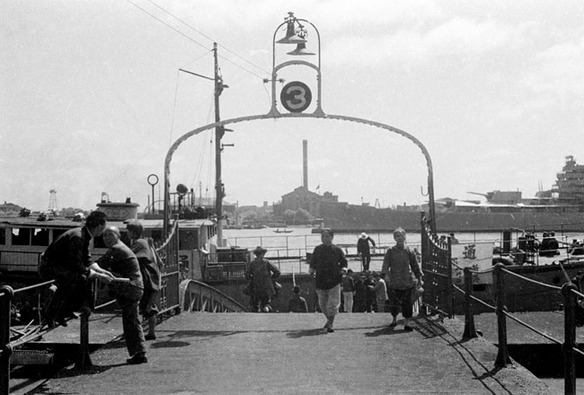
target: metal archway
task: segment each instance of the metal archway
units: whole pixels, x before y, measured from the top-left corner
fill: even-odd
[[[173,155],[179,146],[189,138],[198,134],[206,130],[231,124],[266,119],[291,118],[311,118],[337,120],[359,123],[384,129],[402,136],[408,139],[420,148],[425,158],[428,171],[427,187],[429,202],[429,216],[427,220],[431,228],[435,233],[435,216],[432,160],[426,147],[416,138],[412,135],[400,129],[378,122],[365,119],[348,116],[326,114],[318,112],[311,114],[298,113],[282,114],[275,115],[271,112],[267,114],[247,116],[229,119],[209,124],[193,130],[184,134],[174,142],[169,149],[165,158],[164,173],[164,231],[166,236],[168,232],[170,221],[170,165]]]

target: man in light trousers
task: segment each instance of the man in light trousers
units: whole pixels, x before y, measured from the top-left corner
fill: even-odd
[[[322,244],[315,248],[311,259],[309,273],[315,276],[316,290],[320,308],[327,320],[324,327],[328,333],[334,332],[333,325],[334,320],[339,311],[341,296],[341,287],[342,275],[346,272],[348,264],[342,249],[332,243],[334,236],[332,229],[327,228],[322,230],[321,235]]]

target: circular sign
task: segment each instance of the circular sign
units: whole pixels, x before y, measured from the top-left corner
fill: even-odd
[[[290,112],[298,113],[306,110],[311,103],[312,97],[311,91],[307,85],[298,81],[291,81],[282,88],[280,99],[283,106]]]
[[[158,182],[159,180],[157,175],[155,174],[150,174],[147,179],[148,183],[152,186],[155,186]]]

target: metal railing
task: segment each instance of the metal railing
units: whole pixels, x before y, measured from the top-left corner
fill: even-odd
[[[584,351],[577,346],[576,337],[576,310],[579,300],[584,300],[584,294],[578,292],[577,286],[569,280],[561,287],[550,285],[525,277],[506,269],[504,264],[500,263],[487,271],[474,271],[464,267],[464,280],[465,290],[453,285],[455,290],[464,294],[465,298],[465,324],[463,336],[464,340],[478,337],[475,327],[473,306],[473,302],[479,303],[496,312],[497,322],[498,352],[495,362],[495,368],[502,368],[512,363],[509,353],[507,337],[507,317],[525,328],[550,341],[561,346],[564,360],[564,388],[566,394],[576,394],[576,354],[584,355]],[[513,276],[523,281],[534,283],[541,287],[560,292],[564,298],[564,342],[555,338],[509,313],[505,305],[505,275]],[[491,305],[473,296],[472,274],[481,274],[493,272],[495,288],[495,294],[496,306]]]
[[[450,239],[445,243],[440,241],[429,225],[425,221],[425,213],[422,213],[422,267],[425,285],[425,291],[422,297],[424,306],[440,313],[450,316],[454,316],[453,295],[455,291],[464,294],[464,308],[465,322],[463,336],[463,340],[478,337],[475,325],[473,306],[475,302],[495,312],[497,319],[498,353],[494,364],[496,368],[501,368],[511,364],[507,338],[507,318],[517,322],[525,328],[552,342],[561,346],[564,362],[564,384],[565,394],[576,394],[576,354],[584,356],[584,351],[577,346],[576,337],[576,312],[580,302],[584,301],[584,294],[580,293],[577,287],[571,280],[560,263],[560,267],[564,272],[567,282],[561,287],[543,283],[508,270],[502,262],[487,270],[478,271],[460,267],[453,262],[452,257]],[[506,274],[517,279],[550,290],[560,292],[564,299],[564,337],[563,341],[556,339],[543,331],[519,319],[508,312],[505,301],[506,290],[505,281]],[[484,274],[492,273],[494,278],[495,294],[495,306],[473,296],[473,275]],[[452,278],[453,266],[464,271],[464,290],[453,283]]]
[[[218,313],[219,312],[247,312],[248,309],[232,298],[207,284],[194,280],[189,280],[181,284],[183,299],[181,303],[184,310],[190,312],[194,311]]]

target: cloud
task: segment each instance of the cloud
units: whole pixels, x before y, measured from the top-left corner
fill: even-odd
[[[523,42],[523,36],[529,28],[529,24],[514,26],[506,26],[492,20],[486,20],[482,21],[460,17],[444,20],[432,25],[409,26],[391,33],[374,36],[367,36],[347,35],[333,40],[331,44],[326,47],[326,57],[339,64],[348,64],[357,63],[363,66],[368,65],[381,64],[388,62],[401,65],[406,64],[426,64],[451,57],[457,59],[481,59],[497,50],[505,52],[511,52]],[[359,56],[347,56],[347,54],[359,54]]]
[[[582,88],[584,85],[584,31],[581,36],[575,40],[557,44],[541,52],[535,56],[534,63],[530,72],[526,73],[522,80],[523,85],[536,92],[553,94],[555,96],[565,97],[566,94],[572,95],[578,97],[580,102],[584,99],[584,92]]]

